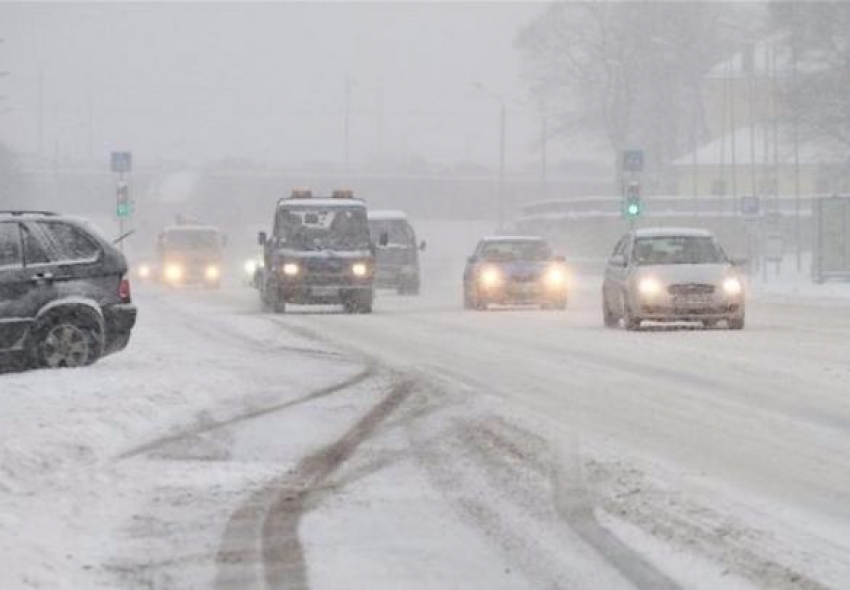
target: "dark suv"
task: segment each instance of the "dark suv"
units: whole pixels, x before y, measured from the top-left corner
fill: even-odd
[[[122,350],[127,344],[136,319],[136,307],[132,305],[126,259],[118,250],[83,221],[46,212],[0,212],[0,364],[21,364],[48,367],[75,367],[91,364],[104,355]]]

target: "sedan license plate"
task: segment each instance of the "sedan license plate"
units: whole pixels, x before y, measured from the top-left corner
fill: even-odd
[[[335,287],[311,287],[311,294],[316,297],[335,297],[339,295],[339,288]]]
[[[674,307],[681,308],[693,308],[706,307],[711,305],[712,301],[711,297],[706,295],[684,295],[673,298]]]

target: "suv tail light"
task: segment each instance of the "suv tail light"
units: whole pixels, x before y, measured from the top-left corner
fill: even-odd
[[[119,284],[118,290],[118,294],[119,298],[122,303],[131,303],[131,292],[130,281],[125,275],[121,280]]]

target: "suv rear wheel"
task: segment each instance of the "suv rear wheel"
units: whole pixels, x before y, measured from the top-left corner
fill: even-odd
[[[37,366],[51,368],[72,368],[90,365],[99,359],[102,353],[103,343],[102,330],[98,327],[93,326],[91,322],[68,316],[59,316],[46,322],[36,330],[34,357]]]

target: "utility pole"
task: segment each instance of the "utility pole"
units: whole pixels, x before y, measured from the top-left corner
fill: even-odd
[[[354,83],[353,79],[348,74],[345,78],[344,89],[345,96],[344,119],[345,168],[346,175],[350,174],[350,112],[352,88]]]
[[[500,161],[499,166],[498,209],[498,229],[502,231],[504,224],[504,211],[505,189],[505,159],[506,137],[506,107],[503,99],[500,106]]]
[[[802,248],[801,225],[800,188],[799,120],[799,109],[794,108],[792,117],[794,161],[794,198],[795,220],[795,233],[796,267],[798,272],[802,272]],[[797,53],[796,44],[792,48],[792,86],[796,93],[798,81],[797,76],[798,72]]]
[[[498,229],[502,230],[504,226],[505,208],[505,175],[506,153],[506,120],[507,116],[505,99],[503,95],[491,91],[480,82],[475,82],[473,85],[476,89],[498,102],[500,106],[499,115],[499,165],[497,195],[498,219]]]
[[[44,82],[44,73],[41,65],[39,62],[38,71],[38,107],[37,120],[37,152],[41,157],[44,153]]]
[[[544,199],[548,198],[548,120],[547,105],[545,101],[541,101],[540,112],[541,125],[540,148],[540,167],[541,192]]]

